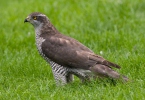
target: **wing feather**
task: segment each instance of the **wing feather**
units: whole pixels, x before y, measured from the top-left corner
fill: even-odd
[[[59,64],[67,67],[76,68],[89,69],[89,67],[93,66],[98,63],[99,64],[103,64],[109,66],[113,66],[117,68],[119,68],[121,67],[117,65],[106,60],[100,56],[97,55],[92,51],[88,48],[76,40],[72,38],[65,36],[61,34],[57,34],[55,35],[49,36],[45,36],[45,40],[42,44],[42,50],[45,55],[46,56],[55,62]]]

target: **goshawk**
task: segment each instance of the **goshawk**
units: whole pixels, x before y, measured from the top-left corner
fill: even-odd
[[[78,41],[70,37],[64,35],[59,32],[51,23],[47,16],[43,14],[38,12],[34,12],[29,15],[28,16],[24,21],[24,22],[28,22],[30,23],[34,26],[36,38],[36,42],[37,48],[41,56],[49,63],[52,68],[52,71],[57,84],[57,85],[61,84],[65,84],[69,82],[73,81],[73,75],[75,75],[83,81],[89,80],[90,78],[101,77],[109,77],[115,79],[122,79],[126,81],[128,80],[128,78],[122,75],[121,75],[112,69],[112,67],[116,68],[120,68],[120,66],[109,61],[108,61],[102,57],[97,55],[91,50],[82,44]]]

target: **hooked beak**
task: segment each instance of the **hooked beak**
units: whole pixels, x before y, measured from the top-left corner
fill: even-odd
[[[31,21],[30,20],[29,15],[24,21],[24,23],[27,22]]]
[[[27,17],[24,21],[25,22],[23,23],[28,22]]]

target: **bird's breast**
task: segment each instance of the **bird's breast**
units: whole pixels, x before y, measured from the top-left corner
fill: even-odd
[[[37,36],[36,37],[36,45],[39,52],[43,57],[44,55],[42,51],[42,43],[45,42],[45,39],[41,37]]]

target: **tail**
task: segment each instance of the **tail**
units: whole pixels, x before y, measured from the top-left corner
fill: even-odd
[[[128,78],[125,76],[123,76],[118,73],[109,67],[104,65],[98,64],[97,64],[94,66],[89,68],[89,70],[95,74],[96,75],[102,77],[109,77],[115,79],[123,79],[124,81],[128,81]]]

